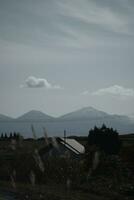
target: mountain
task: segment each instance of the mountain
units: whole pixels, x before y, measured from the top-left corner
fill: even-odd
[[[25,122],[29,121],[33,122],[40,121],[50,121],[54,119],[54,117],[52,117],[40,111],[33,110],[31,111],[30,111],[24,114],[16,119],[18,121],[27,121]]]
[[[64,115],[59,118],[59,120],[70,121],[83,121],[87,120],[90,121],[94,121],[94,124],[98,123],[96,122],[104,123],[108,122],[112,124],[112,123],[116,123],[116,124],[118,123],[127,124],[125,123],[130,124],[132,122],[128,116],[112,114],[109,114],[105,112],[98,110],[92,107],[85,107],[83,108],[70,113]]]
[[[28,112],[16,119],[14,119],[0,115],[0,119],[5,119],[2,121],[0,121],[0,133],[5,132],[9,134],[11,132],[19,132],[25,137],[32,137],[31,125],[33,125],[35,129],[38,138],[43,136],[43,128],[45,127],[49,136],[63,136],[64,130],[66,130],[67,135],[85,135],[87,136],[90,129],[94,127],[95,125],[99,127],[104,123],[109,127],[112,127],[117,130],[120,134],[133,133],[134,131],[134,121],[132,121],[129,117],[120,115],[115,115],[109,114],[91,107],[86,107],[81,109],[80,109],[57,118],[52,117],[39,111],[33,110]]]
[[[100,111],[92,107],[85,107],[83,108],[70,113],[64,115],[59,118],[61,120],[81,120],[92,119],[92,120],[94,119],[103,118],[108,116],[108,114],[102,111]]]
[[[132,113],[127,116],[134,122],[134,113]]]
[[[0,121],[12,121],[14,119],[10,117],[2,114],[0,114]]]

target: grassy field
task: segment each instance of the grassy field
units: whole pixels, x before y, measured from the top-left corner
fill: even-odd
[[[134,161],[133,157],[134,153],[134,134],[130,134],[128,135],[121,135],[120,138],[122,144],[120,152],[118,156],[102,156],[101,161],[98,168],[89,175],[89,170],[87,170],[86,161],[86,156],[80,161],[72,161],[61,159],[52,159],[43,163],[45,170],[41,171],[40,167],[35,161],[33,156],[35,149],[39,149],[45,146],[45,139],[40,139],[36,140],[30,139],[18,141],[14,143],[9,140],[4,141],[0,141],[0,194],[2,190],[3,194],[12,194],[16,199],[21,200],[29,199],[34,200],[44,199],[51,200],[77,200],[75,199],[82,200],[134,200]],[[86,146],[87,144],[87,137],[75,137],[80,143]],[[31,178],[31,170],[34,171]],[[0,196],[0,200],[4,197]]]

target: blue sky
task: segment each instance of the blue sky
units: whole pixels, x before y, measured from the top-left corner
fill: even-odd
[[[7,114],[14,117],[19,115],[32,109],[40,110],[49,114],[56,116],[87,106],[92,106],[96,108],[110,113],[125,114],[134,113],[134,47],[134,0],[128,0],[62,0],[25,0],[21,1],[15,0],[0,0],[0,92],[0,113]]]

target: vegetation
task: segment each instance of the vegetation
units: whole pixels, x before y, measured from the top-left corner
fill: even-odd
[[[103,125],[101,128],[96,127],[92,130],[89,131],[88,137],[75,137],[75,139],[86,146],[86,152],[81,159],[73,159],[66,157],[50,157],[44,161],[38,151],[46,145],[46,138],[34,139],[23,139],[22,137],[12,134],[5,138],[5,134],[1,135],[0,146],[0,188],[8,188],[8,190],[13,191],[19,199],[29,199],[33,200],[42,199],[49,199],[53,200],[60,199],[73,199],[86,200],[90,199],[97,200],[103,200],[107,199],[112,200],[116,199],[120,200],[132,200],[134,197],[134,163],[133,159],[134,149],[134,135],[120,137],[116,131]],[[95,158],[95,152],[99,152],[99,161],[95,167],[93,167]],[[122,146],[121,144],[120,140],[122,141]],[[128,141],[132,141],[129,144]]]
[[[21,133],[12,132],[14,133],[10,132],[9,137],[7,133],[3,133],[5,134],[1,133],[0,140],[0,141],[5,140],[11,140],[12,139],[19,140],[20,137],[23,137],[19,134]]]
[[[112,129],[114,128],[109,128],[107,127],[103,124],[101,128],[99,128],[95,126],[94,129],[89,131],[88,140],[88,144],[91,145],[95,145],[100,148],[99,149],[104,151],[106,154],[110,154],[110,155],[114,154],[118,154],[121,146],[121,142],[120,141],[118,132],[115,130]]]

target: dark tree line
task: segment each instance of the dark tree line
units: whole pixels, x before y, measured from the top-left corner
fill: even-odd
[[[19,133],[13,132],[15,133],[10,132],[10,134],[5,133],[1,133],[0,140],[6,140],[13,139],[17,139],[15,140],[19,139],[20,135]]]
[[[101,150],[102,150],[107,154],[118,154],[120,149],[121,143],[119,139],[119,135],[117,131],[112,128],[109,128],[107,127],[103,124],[101,128],[99,128],[95,126],[93,130],[92,128],[89,132],[88,139],[88,144],[91,145],[96,145]]]

